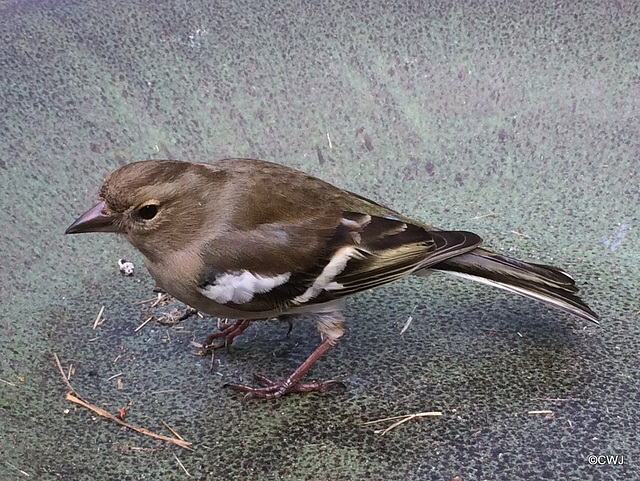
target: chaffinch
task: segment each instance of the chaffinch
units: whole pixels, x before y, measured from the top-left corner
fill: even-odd
[[[267,319],[287,314],[314,313],[323,342],[289,378],[279,382],[257,375],[262,387],[234,385],[249,397],[274,398],[290,392],[325,391],[331,382],[300,382],[312,364],[342,337],[344,330],[344,297],[409,276],[435,270],[501,288],[542,302],[595,323],[599,317],[578,297],[575,282],[567,273],[555,267],[519,261],[478,247],[483,240],[471,231],[444,231],[410,219],[391,209],[299,171],[278,164],[249,159],[227,159],[212,163],[193,163],[170,160],[150,160],[129,164],[111,173],[102,184],[98,203],[74,222],[65,233],[110,232],[122,234],[144,255],[149,272],[163,290],[185,303],[208,315],[239,320],[220,334],[230,340],[245,329],[249,321]]]

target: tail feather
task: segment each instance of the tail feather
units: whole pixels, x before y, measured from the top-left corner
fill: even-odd
[[[565,272],[555,267],[540,264],[528,263],[497,254],[483,249],[477,248],[471,252],[450,258],[431,267],[431,269],[496,287],[542,302],[597,324],[599,317],[577,294],[578,290],[572,277]]]

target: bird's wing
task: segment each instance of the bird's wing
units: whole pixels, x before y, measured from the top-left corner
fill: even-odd
[[[337,219],[321,223],[316,219],[309,225],[264,224],[247,232],[229,232],[215,239],[208,250],[204,263],[217,269],[204,269],[199,287],[201,293],[214,301],[237,309],[254,312],[276,310],[283,312],[296,307],[323,303],[391,282],[452,257],[472,250],[482,242],[481,238],[474,233],[459,231],[431,231],[392,216],[382,217],[343,211]]]

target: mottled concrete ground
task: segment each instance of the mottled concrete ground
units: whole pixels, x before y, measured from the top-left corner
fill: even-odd
[[[0,1],[0,238],[3,254],[0,275],[0,479],[187,479],[176,456],[194,479],[351,480],[638,479],[640,328],[638,158],[640,154],[640,10],[637,2],[402,2],[279,2],[141,1]],[[442,227],[475,230],[494,249],[525,259],[561,265],[574,274],[588,303],[603,316],[598,328],[530,301],[443,277],[408,280],[355,297],[348,306],[348,335],[310,374],[310,378],[341,379],[348,387],[344,393],[287,397],[279,401],[242,404],[240,395],[221,386],[260,373],[285,377],[319,343],[313,323],[301,319],[287,338],[285,323],[252,326],[229,353],[219,352],[212,371],[209,360],[193,356],[192,340],[201,340],[216,327],[214,319],[189,319],[177,327],[150,324],[137,332],[147,309],[134,303],[152,296],[153,283],[135,251],[121,239],[102,235],[65,238],[62,231],[93,201],[103,175],[126,162],[168,156],[203,162],[229,156],[258,157],[296,167]],[[70,380],[83,398],[112,412],[127,405],[129,422],[168,435],[163,419],[196,447],[193,453],[135,434],[65,401],[66,387],[54,364],[53,353],[76,370]],[[366,421],[422,411],[442,411],[443,417],[416,419],[381,437]],[[123,256],[139,266],[133,278],[122,278],[115,263]],[[624,456],[622,465],[590,465],[590,454]],[[93,322],[102,304],[106,321],[94,331]],[[404,335],[399,333],[410,314],[414,320]],[[551,410],[551,416],[527,414],[534,410]]]

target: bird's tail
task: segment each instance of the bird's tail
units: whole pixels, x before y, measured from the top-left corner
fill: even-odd
[[[578,290],[572,277],[563,271],[555,267],[544,265],[524,262],[494,253],[484,249],[478,248],[468,253],[450,258],[431,267],[431,269],[496,287],[542,302],[597,324],[599,317],[577,294]]]

